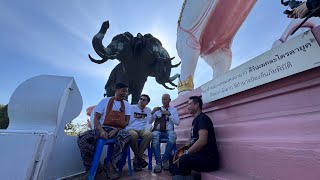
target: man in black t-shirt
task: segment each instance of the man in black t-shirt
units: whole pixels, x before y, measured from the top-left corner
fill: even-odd
[[[211,119],[207,115],[202,112],[202,107],[203,103],[200,97],[196,96],[189,97],[188,108],[189,112],[193,115],[194,119],[192,123],[191,134],[191,140],[187,145],[183,147],[185,150],[183,155],[179,159],[175,161],[173,166],[170,167],[170,172],[174,175],[181,175],[185,176],[191,174],[191,169],[200,172],[205,172],[217,170],[219,167],[219,154],[217,148],[215,134],[213,125]]]

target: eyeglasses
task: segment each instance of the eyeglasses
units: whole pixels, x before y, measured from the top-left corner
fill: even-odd
[[[140,101],[147,101],[147,99],[141,98],[140,97]]]

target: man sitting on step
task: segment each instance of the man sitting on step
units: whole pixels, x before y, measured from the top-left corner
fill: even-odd
[[[216,171],[219,167],[219,155],[217,147],[216,142],[215,134],[213,124],[211,120],[207,115],[202,112],[202,107],[203,103],[201,98],[197,96],[191,96],[187,107],[189,111],[193,116],[194,119],[192,123],[191,134],[191,141],[186,145],[178,150],[175,157],[178,155],[182,148],[184,151],[179,159],[177,157],[172,166],[170,166],[170,173],[174,175],[185,176],[190,175],[192,170],[200,172]]]

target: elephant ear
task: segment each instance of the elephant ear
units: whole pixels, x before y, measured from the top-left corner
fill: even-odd
[[[148,47],[149,45],[148,49],[152,50],[150,51],[156,59],[169,58],[170,58],[169,54],[166,50],[162,45],[162,44],[159,39],[158,39],[154,37],[150,34],[148,34],[144,35],[149,37],[146,39],[146,43]]]
[[[152,44],[156,44],[162,46],[162,45],[161,41],[150,34],[145,34],[144,37],[147,43],[148,42]]]
[[[114,37],[113,37],[112,41],[118,41],[125,38],[126,39],[129,41],[131,41],[133,39],[133,35],[131,33],[127,32],[121,34],[119,34]]]
[[[135,37],[129,32],[125,32],[124,34],[123,32],[124,36],[125,36],[130,40],[131,40]]]

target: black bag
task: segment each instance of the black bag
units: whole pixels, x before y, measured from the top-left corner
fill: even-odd
[[[158,118],[156,118],[152,131],[166,131],[166,124],[167,120],[165,116],[167,115],[162,114],[162,116]]]

